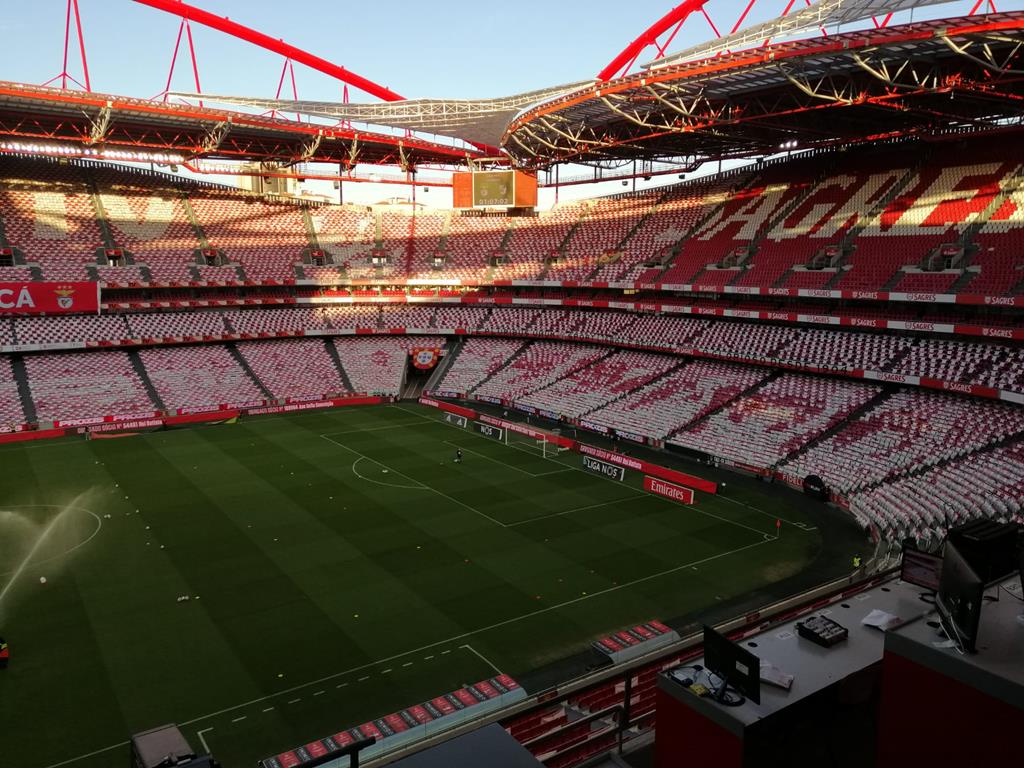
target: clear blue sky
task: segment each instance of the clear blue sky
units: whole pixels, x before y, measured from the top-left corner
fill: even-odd
[[[506,3],[481,0],[386,0],[382,2],[346,0],[193,0],[192,4],[303,48],[409,97],[471,98],[503,95],[591,78],[623,48],[680,0],[515,0]],[[79,0],[93,90],[148,99],[163,90],[180,19],[128,0]],[[61,70],[66,0],[2,0],[5,12],[0,21],[4,50],[0,80],[42,84]],[[200,25],[192,25],[203,92],[273,97],[283,64],[281,57]],[[300,99],[341,100],[341,84],[326,76],[297,65],[296,78]],[[708,0],[709,15],[722,33],[728,32],[746,5],[746,0]],[[715,36],[702,16],[689,19],[669,50],[676,50]],[[743,26],[778,16],[789,0],[759,0]],[[191,67],[183,42],[171,90],[192,91]],[[974,2],[958,0],[943,7],[917,11],[915,19],[966,14]],[[587,186],[564,189],[564,197],[608,192],[607,184],[596,190]],[[73,40],[69,57],[69,72],[82,80],[78,51]],[[394,186],[355,191],[378,197],[405,191]],[[1024,7],[1024,0],[996,0],[1000,10]],[[430,197],[437,205],[450,195],[435,194]],[[354,90],[352,101],[370,98]],[[903,13],[893,23],[907,22],[909,14]],[[288,81],[281,96],[291,97]],[[649,48],[640,62],[654,57]],[[794,10],[804,7],[804,0],[796,0]]]
[[[224,15],[331,60],[407,96],[483,97],[500,95],[591,77],[617,53],[679,0],[515,0],[506,3],[481,0],[386,0],[382,2],[343,0],[194,0],[194,4],[218,15]],[[150,97],[163,89],[178,24],[177,18],[127,0],[80,0],[93,89],[140,97]],[[0,28],[4,41],[4,61],[0,79],[40,84],[60,71],[65,0],[6,0]],[[282,63],[279,57],[196,24],[194,30],[203,91],[273,97]],[[340,86],[327,77],[301,67],[296,69],[300,97],[327,99],[340,97]],[[710,15],[723,33],[733,24],[745,4],[745,0],[709,0]],[[701,17],[689,20],[673,48],[711,36],[710,29]],[[784,0],[760,0],[747,23],[777,15],[786,6]],[[174,87],[191,90],[189,61],[180,58]],[[970,1],[951,3],[952,13],[967,12]],[[76,59],[73,72],[81,72]]]

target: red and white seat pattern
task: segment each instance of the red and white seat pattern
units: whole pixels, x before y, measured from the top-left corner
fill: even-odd
[[[229,332],[225,325],[222,313],[218,311],[193,311],[189,312],[177,312],[128,314],[124,316],[129,329],[129,338],[148,340],[172,338],[215,336],[219,337]]]
[[[15,343],[14,326],[13,321],[8,318],[0,318],[0,345],[11,345]]]
[[[348,391],[333,360],[322,339],[290,339],[283,340],[242,342],[238,344],[238,349],[258,379],[278,398],[307,399],[341,395]]]
[[[4,179],[0,186],[0,216],[3,220],[6,238],[11,245],[22,250],[28,262],[34,262],[40,265],[45,280],[89,280],[87,267],[96,265],[95,251],[103,243],[94,208],[80,168],[51,161],[5,157],[0,159],[0,174]]]
[[[10,358],[6,356],[0,355],[0,430],[12,431],[27,421],[26,417],[22,407],[21,399],[11,363]]]
[[[523,347],[523,342],[514,340],[479,338],[469,338],[465,342],[456,359],[435,387],[439,391],[465,393],[478,386],[489,376],[509,362]]]
[[[975,239],[977,250],[970,262],[981,271],[963,288],[963,292],[997,296],[1009,294],[1014,287],[1024,281],[1024,185],[1013,190],[981,229]]]
[[[933,163],[922,166],[906,189],[870,220],[856,239],[856,248],[847,261],[851,267],[837,283],[838,288],[856,290],[877,290],[898,274],[902,266],[918,266],[931,251],[944,243],[955,242],[963,230],[978,218],[999,191],[1001,179],[1017,167],[1002,160],[969,165],[943,166]],[[951,276],[939,282],[916,279],[908,281],[902,289],[896,282],[896,290],[914,290],[916,282],[920,290],[946,290],[956,276]]]
[[[657,256],[683,239],[696,224],[718,206],[724,203],[733,190],[741,188],[750,177],[745,173],[739,174],[733,172],[722,177],[698,180],[670,188],[655,210],[643,223],[627,243],[617,279],[653,280],[661,272],[660,268],[646,269],[643,262]],[[681,282],[676,279],[681,272],[670,268],[662,279],[668,282]],[[604,268],[599,279],[611,279],[610,268]]]
[[[775,354],[779,362],[842,370],[883,370],[904,350],[914,345],[914,338],[885,334],[859,333],[818,329],[806,329],[790,344]]]
[[[95,351],[97,352],[27,355],[24,360],[27,377],[37,417],[41,422],[65,419],[96,418],[107,416],[152,416],[157,409],[150,399],[140,378],[134,369],[127,353],[119,351]]]
[[[18,318],[15,324],[18,344],[31,345],[43,345],[64,344],[71,342],[120,341],[131,337],[124,317],[115,315],[87,315],[83,316],[66,316],[24,317]]]
[[[740,393],[763,381],[769,374],[768,369],[711,361],[691,361],[661,379],[645,386],[626,397],[609,404],[589,415],[586,420],[618,431],[624,431],[657,439],[663,439],[704,415],[717,409]]]
[[[381,316],[382,328],[393,328],[424,329],[434,327],[435,307],[426,305],[407,305],[389,306],[385,305],[382,309]]]
[[[190,197],[193,209],[211,247],[223,250],[230,262],[242,265],[246,277],[251,280],[272,279],[287,279],[295,277],[294,265],[299,262],[302,250],[310,245],[299,206],[291,204],[271,204],[256,196],[244,196],[237,193],[209,190]]]
[[[950,395],[905,389],[897,393],[848,424],[835,434],[784,466],[781,471],[801,479],[809,474],[816,474],[823,478],[827,486],[845,493],[855,492],[878,482],[972,452],[1008,436],[1024,432],[1024,409],[1006,404],[973,401]]]
[[[490,310],[488,308],[464,306],[447,307],[441,306],[436,309],[434,321],[435,327],[446,329],[475,329],[480,327],[485,321]]]
[[[806,197],[768,232],[752,257],[751,267],[736,281],[736,285],[771,286],[790,269],[807,264],[825,246],[839,244],[851,228],[859,222],[867,210],[889,190],[905,171],[901,169],[888,169],[873,173],[867,169],[852,169],[830,176],[815,184]],[[818,272],[811,280],[814,284],[803,287],[820,287],[822,273]],[[800,279],[792,276],[785,282],[785,287],[796,287]],[[824,273],[827,280],[833,273]]]
[[[552,342],[536,342],[531,344],[508,365],[474,391],[475,395],[513,401],[521,398],[528,393],[542,388],[582,367],[591,364],[607,353],[606,349],[588,345]]]
[[[643,315],[635,318],[634,322],[621,330],[617,340],[640,345],[655,345],[661,347],[669,347],[676,351],[685,351],[690,347],[695,345],[695,341],[711,326],[712,321],[705,319],[681,316],[659,315]]]
[[[652,209],[661,192],[660,191],[600,198],[579,203],[581,218],[566,246],[563,259],[548,271],[547,279],[576,280],[586,279],[597,269],[603,265],[634,226]],[[607,271],[618,274],[622,267],[611,262]]]
[[[478,281],[484,279],[489,263],[489,257],[497,252],[511,225],[511,218],[503,216],[486,216],[460,215],[457,211],[451,216],[444,254],[446,261],[443,271],[435,271],[429,261],[435,255],[425,250],[417,251],[418,269],[415,276],[422,278],[439,277],[443,279],[457,279],[465,281]]]
[[[719,355],[740,357],[751,360],[766,361],[776,360],[783,349],[803,333],[804,329],[786,326],[778,326],[718,321],[711,324],[707,331],[695,340],[693,346],[702,351]]]
[[[381,323],[381,307],[373,305],[342,305],[338,306],[326,306],[320,309],[321,316],[327,327],[342,330],[361,328],[377,328],[384,327]]]
[[[478,330],[502,333],[537,332],[531,327],[534,320],[545,311],[533,308],[507,307],[496,307],[491,310],[490,315],[485,318],[474,328]]]
[[[142,349],[139,354],[149,378],[166,407],[170,409],[193,409],[214,408],[220,405],[242,406],[263,404],[264,395],[224,345],[203,345]]]
[[[678,359],[668,356],[629,351],[615,352],[589,366],[577,370],[547,387],[536,391],[519,399],[517,404],[557,413],[570,418],[579,418],[617,398],[621,397],[667,372],[678,365]]]
[[[283,332],[300,332],[306,329],[322,328],[324,324],[320,309],[309,307],[288,307],[286,308],[238,310],[224,313],[225,320],[236,333],[247,334]]]
[[[360,207],[343,205],[341,206],[322,206],[311,211],[310,215],[318,244],[332,263],[340,267],[356,271],[365,270],[369,257],[374,245],[375,231],[375,217],[369,209]],[[308,279],[318,279],[319,274],[314,268],[306,267],[306,275]],[[324,274],[329,280],[338,278],[334,270],[325,270]]]
[[[758,468],[770,468],[846,417],[880,391],[878,387],[845,381],[787,374],[772,381],[715,413],[699,424],[674,436],[671,443]]]
[[[980,517],[1023,522],[1022,513],[1024,506],[1024,443],[1018,443],[973,454],[923,473],[851,496],[850,509],[864,525],[872,524],[891,539],[898,539],[911,535],[917,538],[940,537],[946,528]]]
[[[333,340],[344,370],[355,392],[362,394],[396,396],[400,393],[410,353],[414,348],[444,348],[444,338],[432,336],[406,337],[337,338]]]
[[[556,207],[549,211],[531,219],[517,219],[508,243],[509,262],[496,267],[493,274],[494,279],[537,279],[545,270],[545,259],[554,254],[572,227],[579,219],[579,210],[573,203]]]
[[[154,282],[187,281],[193,279],[188,268],[194,263],[193,254],[200,244],[188,218],[178,190],[167,186],[155,175],[151,175],[137,169],[110,169],[96,168],[95,174],[102,204],[116,244],[131,253],[137,263],[148,265]],[[122,282],[133,278],[115,271],[109,275],[109,281]]]
[[[1001,348],[996,346],[926,338],[920,340],[900,362],[892,369],[898,373],[935,378],[955,382],[966,382],[974,380],[975,375],[988,368],[998,360],[998,352]]]
[[[998,362],[993,363],[989,368],[976,374],[975,378],[980,384],[1011,391],[1024,392],[1024,349],[1017,347],[1013,348],[1003,347],[1001,358]]]

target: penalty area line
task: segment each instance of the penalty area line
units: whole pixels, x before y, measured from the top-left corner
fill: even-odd
[[[276,692],[182,722],[178,726],[189,726],[283,696],[351,674],[414,654],[466,639],[473,636],[514,624],[518,622],[612,593],[668,575],[701,565],[776,541],[776,538],[766,538],[743,546],[683,564],[627,582],[539,609],[417,648],[304,683]],[[44,768],[59,768],[87,758],[127,746],[130,742],[124,741],[117,744],[47,766]],[[450,650],[441,652],[447,654]]]

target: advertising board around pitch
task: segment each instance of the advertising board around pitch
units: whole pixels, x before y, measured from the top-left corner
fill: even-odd
[[[444,421],[448,423],[464,429],[468,428],[468,421],[467,417],[455,413],[445,412],[444,415]]]
[[[625,480],[625,469],[616,465],[605,462],[586,455],[582,455],[582,462],[585,469],[589,471],[621,482]]]
[[[694,492],[692,489],[649,476],[644,476],[644,489],[649,492],[665,497],[684,504],[693,504],[694,498]]]
[[[476,431],[482,435],[493,439],[500,442],[504,442],[504,431],[502,428],[481,422],[477,421],[475,424]]]

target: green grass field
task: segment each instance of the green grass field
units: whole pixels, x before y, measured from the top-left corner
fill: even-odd
[[[130,733],[176,721],[197,748],[201,738],[228,768],[232,768],[503,671],[519,679],[580,651],[601,634],[653,618],[669,620],[707,609],[793,576],[818,557],[824,541],[812,508],[759,483],[730,481],[722,498],[703,495],[689,508],[643,493],[637,472],[622,484],[585,472],[576,453],[545,459],[529,441],[507,446],[439,421],[434,410],[407,404],[276,417],[105,440],[25,444],[0,448],[4,479],[0,495],[0,630],[11,646],[12,664],[0,673],[0,755],[3,768],[96,768],[126,764]],[[456,445],[464,448],[464,464],[452,463]],[[786,520],[781,537],[774,538],[776,516]],[[43,526],[53,526],[33,553]]]

